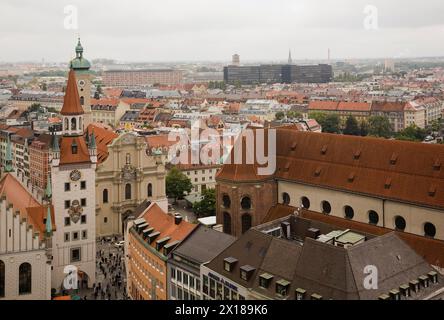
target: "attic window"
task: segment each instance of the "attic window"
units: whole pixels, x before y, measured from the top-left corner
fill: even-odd
[[[321,150],[321,154],[324,155],[326,154],[328,147],[327,145],[324,145]]]
[[[323,168],[320,167],[316,168],[316,169],[314,173],[315,176],[318,177],[320,176],[322,169]]]
[[[297,146],[297,142],[293,142],[291,146],[291,151],[295,151]]]
[[[390,189],[391,187],[392,182],[392,178],[388,177],[385,182],[385,189]]]
[[[286,296],[288,295],[288,291],[290,286],[290,282],[287,281],[283,279],[282,279],[276,282],[276,294],[280,295],[281,296]]]
[[[267,289],[269,286],[273,278],[273,275],[266,273],[264,273],[259,276],[259,283],[260,287]]]
[[[395,165],[397,161],[398,157],[399,156],[395,153],[393,153],[391,157],[390,162],[391,165]]]
[[[295,291],[295,299],[298,300],[304,300],[306,294],[306,290],[305,290],[301,288],[297,288]]]
[[[229,257],[224,259],[224,270],[228,272],[231,272],[233,269],[238,260],[232,257]]]
[[[348,182],[353,182],[355,179],[355,173],[352,172],[348,177]]]
[[[323,298],[321,295],[314,293],[311,295],[311,300],[322,300]]]
[[[405,284],[404,284],[400,286],[399,289],[401,293],[404,297],[409,297],[410,295],[410,289],[409,285]]]
[[[360,158],[361,154],[361,150],[357,150],[354,154],[354,159],[357,160]]]
[[[436,159],[435,164],[434,162],[433,169],[436,171],[440,171],[441,167],[441,163],[440,163],[439,159]]]
[[[434,197],[436,193],[436,186],[432,185],[429,189],[428,193],[430,197]]]
[[[245,265],[241,267],[240,268],[240,276],[242,280],[249,281],[255,270],[255,268],[249,265]]]

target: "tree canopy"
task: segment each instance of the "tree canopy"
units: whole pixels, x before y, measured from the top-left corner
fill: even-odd
[[[214,216],[216,213],[216,193],[214,188],[210,189],[207,189],[202,192],[203,199],[200,201],[193,204],[193,208],[194,212],[198,218],[200,218],[210,216]]]
[[[174,198],[174,202],[177,202],[177,199],[183,198],[186,191],[187,193],[191,192],[192,186],[191,180],[183,173],[174,166],[168,173],[166,179],[166,193],[169,198]]]
[[[369,129],[368,130],[369,135],[377,137],[382,137],[387,138],[391,137],[392,133],[392,127],[388,118],[384,116],[371,116],[368,120]]]

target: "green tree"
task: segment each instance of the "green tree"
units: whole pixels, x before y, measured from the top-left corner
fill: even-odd
[[[360,133],[359,131],[360,136],[367,136],[369,132],[369,126],[367,121],[366,120],[362,120],[360,124],[359,129]]]
[[[47,84],[46,83],[42,83],[40,87],[42,89],[40,90],[47,91]]]
[[[96,91],[97,93],[101,95],[102,93],[103,95],[103,89],[101,85],[98,85]]]
[[[371,136],[388,138],[391,137],[392,133],[392,128],[390,122],[388,118],[384,116],[372,116],[368,118],[369,129],[368,131]]]
[[[418,127],[414,124],[410,126],[401,131],[396,135],[396,139],[400,140],[413,141],[423,141],[427,134],[426,130]]]
[[[292,119],[299,119],[303,118],[303,117],[302,113],[295,111],[288,111],[286,115],[287,115],[287,118]]]
[[[285,113],[281,111],[277,111],[279,112],[276,112],[275,117],[276,120],[281,120],[285,117]]]
[[[210,216],[214,216],[216,213],[216,193],[214,188],[210,189],[207,189],[202,192],[203,199],[200,201],[193,204],[193,210],[196,215],[198,218]]]
[[[167,196],[174,199],[174,203],[177,203],[177,199],[181,198],[187,193],[191,192],[192,186],[191,180],[183,173],[174,166],[168,173],[166,180],[166,192]]]
[[[343,131],[344,134],[347,135],[353,135],[357,136],[361,134],[361,131],[359,127],[358,122],[354,116],[350,115],[349,115],[346,120],[345,127]]]
[[[325,119],[323,123],[322,125],[321,123],[322,129],[322,131],[328,133],[340,133],[340,122],[341,124],[340,117],[336,114],[328,114]]]

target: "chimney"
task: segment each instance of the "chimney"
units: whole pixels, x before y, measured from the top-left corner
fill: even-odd
[[[306,233],[306,237],[308,237],[316,240],[320,235],[320,230],[316,228],[309,228]]]
[[[290,227],[290,223],[287,221],[283,221],[285,222],[281,222],[281,227],[283,236],[287,239],[289,239],[291,238]]]
[[[180,214],[175,214],[174,219],[176,225],[179,225],[182,221],[183,218],[182,217]]]

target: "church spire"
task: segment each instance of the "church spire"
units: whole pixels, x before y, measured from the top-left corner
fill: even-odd
[[[51,211],[51,207],[48,203],[47,210],[46,220],[45,229],[47,237],[52,235],[52,222]]]
[[[76,53],[76,58],[82,59],[83,57],[83,48],[80,41],[80,37],[79,36],[77,45],[75,49]]]

